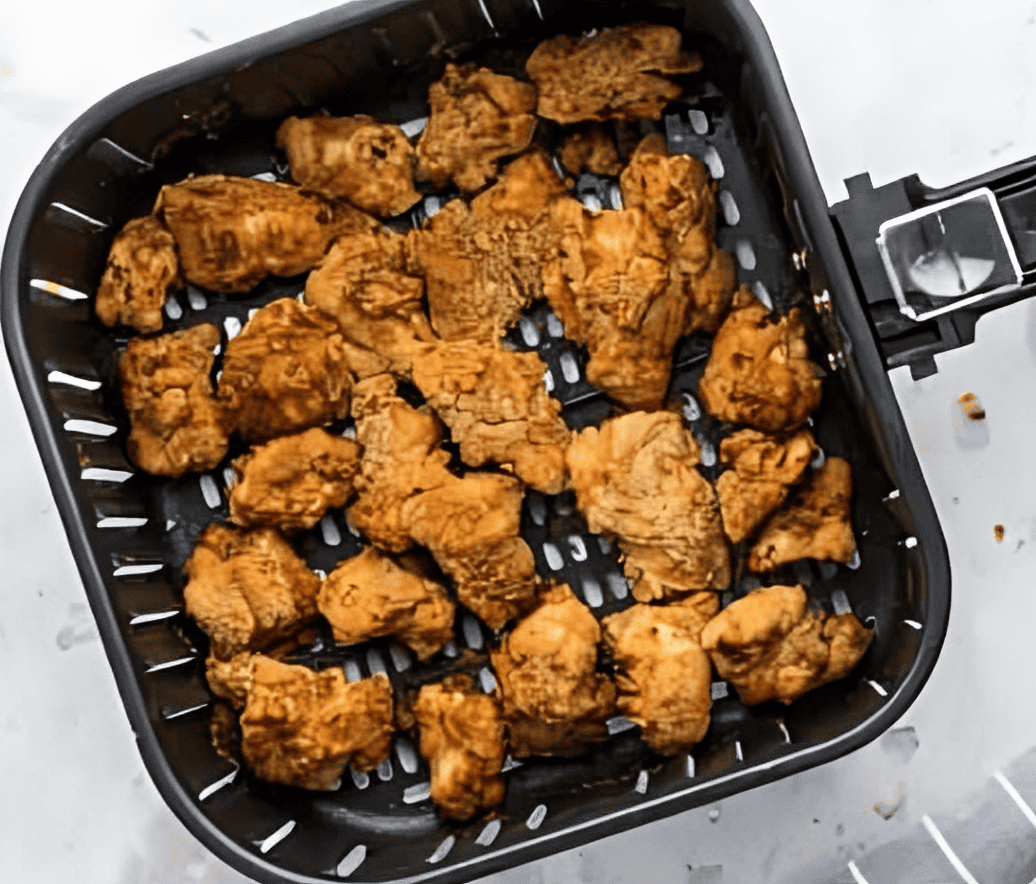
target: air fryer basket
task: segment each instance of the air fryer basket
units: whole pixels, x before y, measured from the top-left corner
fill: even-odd
[[[156,74],[114,93],[74,123],[45,157],[17,206],[2,259],[2,312],[7,350],[143,759],[167,802],[195,835],[231,865],[262,881],[471,879],[739,792],[838,757],[881,734],[915,698],[938,656],[948,617],[949,575],[944,542],[868,322],[845,264],[771,47],[747,0],[616,3],[551,0],[423,0],[351,4]],[[203,526],[226,515],[224,472],[164,481],[137,472],[125,456],[126,421],[117,389],[114,362],[127,337],[104,329],[93,316],[90,300],[115,231],[132,217],[148,212],[159,187],[195,171],[284,177],[272,144],[275,127],[292,112],[368,113],[403,124],[425,116],[427,88],[450,58],[477,59],[505,69],[542,37],[634,20],[650,20],[679,26],[706,62],[692,84],[702,100],[659,123],[672,149],[702,157],[721,184],[719,242],[738,256],[741,280],[784,311],[795,303],[807,309],[816,357],[829,372],[814,430],[825,453],[846,456],[855,468],[854,524],[860,553],[849,567],[804,562],[777,576],[805,584],[817,601],[851,609],[876,629],[875,642],[854,674],[791,705],[746,708],[717,683],[711,732],[691,754],[663,760],[617,720],[610,740],[582,759],[526,762],[507,771],[507,798],[497,818],[460,825],[442,822],[427,797],[427,770],[404,738],[397,739],[390,762],[369,775],[352,774],[335,793],[311,793],[261,784],[215,753],[210,738],[211,697],[204,682],[204,639],[182,613],[182,565]],[[631,604],[613,546],[587,533],[570,497],[546,498],[529,492],[522,530],[536,554],[539,574],[568,581],[599,616]],[[456,649],[483,650],[489,637],[469,615],[459,618],[454,646],[425,666],[391,643],[373,642],[346,654],[326,641],[299,657],[316,666],[343,665],[351,678],[384,669],[401,691],[467,661]],[[539,304],[510,336],[515,347],[540,351],[571,426],[598,422],[610,407],[583,379],[584,352],[564,341],[557,321]],[[166,330],[210,320],[232,335],[255,306],[302,289],[302,278],[268,281],[246,297],[222,297],[189,288],[167,307]],[[707,451],[714,454],[719,428],[692,401],[709,343],[691,337],[678,350],[671,390]],[[326,570],[361,547],[338,512],[297,543],[312,567]],[[584,177],[577,187],[583,196],[612,206],[609,182]],[[752,585],[742,579],[727,599]]]

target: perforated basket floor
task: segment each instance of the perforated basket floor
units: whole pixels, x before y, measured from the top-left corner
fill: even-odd
[[[199,838],[234,866],[264,881],[363,880],[466,880],[752,787],[838,756],[880,734],[915,696],[935,660],[945,627],[949,583],[941,535],[870,336],[826,221],[825,209],[765,35],[747,4],[636,4],[471,2],[353,5],[171,69],[118,92],[79,120],[42,163],[18,207],[6,247],[2,272],[5,338],[31,422],[144,759],[168,803]],[[115,364],[127,337],[104,329],[92,316],[90,300],[113,235],[128,218],[148,212],[160,185],[195,171],[285,177],[272,143],[276,125],[290,112],[371,113],[416,131],[426,111],[425,94],[448,58],[475,59],[507,71],[543,36],[641,18],[685,27],[706,68],[686,82],[700,100],[622,137],[662,130],[671,149],[700,157],[720,183],[718,242],[737,256],[740,279],[781,312],[798,303],[809,312],[815,360],[831,369],[813,430],[825,454],[847,457],[855,469],[854,525],[860,554],[847,566],[803,562],[774,577],[804,584],[815,599],[839,611],[849,608],[876,629],[876,640],[854,675],[788,707],[746,708],[718,681],[709,736],[690,754],[667,759],[651,754],[627,721],[613,720],[610,739],[583,758],[508,765],[506,800],[495,819],[457,825],[441,822],[428,798],[428,773],[407,736],[396,737],[391,760],[370,775],[353,773],[336,792],[318,794],[263,785],[216,754],[210,743],[211,698],[204,681],[205,638],[183,614],[181,566],[207,523],[226,517],[227,469],[166,481],[136,472],[125,456],[126,419],[117,390]],[[521,528],[535,554],[539,575],[567,581],[599,617],[632,603],[612,544],[588,533],[571,496],[528,493]],[[492,690],[483,654],[492,637],[472,615],[461,613],[453,643],[425,665],[391,641],[340,650],[326,634],[295,658],[315,666],[343,666],[350,680],[384,670],[401,692],[463,664]],[[537,350],[549,367],[547,382],[573,428],[599,422],[612,408],[584,379],[585,352],[568,342],[556,317],[538,303],[508,336],[515,348]],[[268,281],[244,298],[187,288],[166,304],[166,330],[212,321],[233,338],[252,311],[276,297],[301,293],[304,278]],[[702,444],[705,473],[712,479],[721,427],[703,414],[693,396],[708,350],[708,338],[691,337],[679,345],[670,393]],[[362,547],[339,511],[295,541],[311,567],[326,571]],[[583,176],[575,191],[590,206],[616,207],[616,181]],[[417,225],[444,200],[431,195],[395,226]],[[740,575],[725,602],[756,585]]]

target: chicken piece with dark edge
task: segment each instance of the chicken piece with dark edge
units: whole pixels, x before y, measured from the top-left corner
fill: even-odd
[[[331,790],[336,788],[348,764],[359,770],[369,770],[388,759],[393,728],[394,705],[391,684],[384,672],[349,684],[340,668],[331,668],[318,672],[304,666],[284,664],[259,655],[252,660],[251,683],[246,706],[241,716],[242,754],[247,765],[257,776],[269,782],[315,790]]]
[[[833,615],[815,612],[807,607],[808,598],[801,586],[774,586],[754,591],[727,606],[706,625],[701,635],[702,646],[709,654],[720,677],[733,683],[742,702],[752,706],[772,699],[787,704],[820,685],[845,677],[857,664],[869,645],[874,632],[865,628],[852,613]]]
[[[500,773],[505,757],[505,730],[499,703],[495,697],[478,692],[470,676],[453,673],[440,683],[423,685],[412,705],[419,732],[419,751],[428,764],[431,772],[431,798],[446,818],[467,821],[481,809],[493,808],[502,802],[506,786]]]
[[[682,95],[682,88],[663,76],[699,71],[703,65],[699,56],[680,51],[681,35],[675,28],[649,24],[640,24],[603,29],[592,37],[555,36],[539,44],[526,62],[526,72],[538,88],[537,114],[564,124],[585,121],[659,119],[666,104]]]
[[[765,523],[749,555],[748,567],[755,572],[771,572],[785,564],[808,558],[848,563],[857,551],[851,521],[852,471],[849,463],[840,457],[828,457],[821,468],[812,475],[807,484]]]
[[[318,608],[331,625],[336,642],[347,645],[360,643],[372,638],[394,636],[416,653],[419,659],[425,660],[441,649],[453,636],[454,603],[440,584],[369,546],[359,554],[339,563],[324,581],[318,596]]]
[[[721,474],[715,484],[726,534],[732,543],[739,543],[751,535],[784,501],[791,486],[799,482],[817,449],[811,433],[805,428],[788,437],[773,436],[749,429],[736,432],[720,441],[719,461],[732,468]]]
[[[382,217],[396,216],[412,207],[422,197],[413,184],[415,153],[404,132],[396,125],[379,122],[365,114],[348,117],[315,116],[302,119],[290,116],[277,130],[277,146],[286,151],[292,178],[302,186],[331,198],[342,198],[363,211]]]
[[[571,434],[561,416],[561,403],[549,395],[543,381],[547,368],[536,352],[521,353],[503,349],[496,345],[460,342],[431,348],[414,362],[413,380],[436,412],[450,429],[453,441],[460,445],[460,457],[466,464],[476,467],[489,463],[500,464],[512,471],[527,485],[546,494],[559,494],[566,486],[565,453]]]
[[[615,142],[604,130],[597,126],[590,126],[571,133],[564,138],[560,153],[560,159],[564,169],[575,176],[585,172],[598,175],[617,176],[622,169]]]
[[[642,737],[657,753],[672,755],[686,751],[704,737],[710,722],[712,673],[710,661],[700,644],[700,634],[706,623],[719,609],[719,597],[713,592],[701,592],[667,605],[638,604],[604,619],[605,639],[617,667],[618,711],[641,728]]]
[[[331,508],[342,507],[353,494],[353,480],[359,468],[360,447],[355,441],[333,435],[322,429],[313,428],[298,434],[277,438],[234,460],[233,467],[239,477],[229,492],[230,520],[238,525],[275,527],[287,533],[312,528]]]
[[[730,558],[714,490],[694,466],[700,461],[698,445],[689,429],[683,427],[680,416],[672,412],[634,413],[604,421],[599,428],[589,427],[575,436],[567,452],[567,461],[577,503],[591,531],[617,538],[624,557],[624,568],[636,600],[644,602],[681,596],[698,590],[726,590],[731,578]]]
[[[212,324],[203,324],[152,338],[133,338],[118,361],[122,396],[129,417],[130,429],[127,445],[130,457],[140,468],[152,474],[173,477],[214,468],[227,455],[228,433],[221,408],[214,395],[210,375],[214,360],[214,349],[220,342],[220,331]]]
[[[476,192],[497,175],[498,159],[519,153],[529,146],[536,126],[536,90],[532,85],[472,64],[460,65],[447,62],[443,78],[430,86],[428,96],[431,112],[417,146],[417,178],[441,189],[452,180],[462,192]]]
[[[245,325],[241,332],[228,343],[218,388],[218,395],[226,410],[229,427],[235,429],[245,441],[260,442],[315,426],[323,426],[348,415],[352,377],[342,339],[335,322],[321,312],[290,298],[280,298],[259,309]]]
[[[169,290],[180,285],[179,265],[174,237],[154,215],[130,220],[114,238],[96,295],[95,310],[102,323],[107,326],[127,325],[145,333],[161,331],[163,324],[163,309]]]
[[[749,289],[743,287],[735,294],[732,310],[716,334],[709,359],[699,386],[699,395],[706,410],[720,420],[740,424],[771,433],[791,431],[803,425],[820,403],[822,371],[810,359],[805,327],[798,308],[775,320],[770,319],[770,312]]]
[[[512,754],[518,757],[533,755],[578,755],[590,744],[607,736],[606,720],[615,713],[616,685],[604,674],[597,671],[598,647],[601,640],[601,626],[590,611],[565,584],[557,584],[542,593],[537,608],[514,627],[490,655],[495,671]]]

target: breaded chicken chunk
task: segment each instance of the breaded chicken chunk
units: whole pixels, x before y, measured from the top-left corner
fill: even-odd
[[[452,180],[462,192],[477,191],[497,174],[497,160],[519,153],[529,146],[536,126],[536,89],[531,85],[471,64],[461,65],[448,62],[442,79],[431,85],[428,95],[431,112],[417,146],[417,178],[442,189]]]
[[[521,353],[503,349],[496,345],[461,342],[440,345],[416,358],[412,380],[451,431],[452,440],[460,445],[460,458],[467,464],[476,467],[489,463],[499,464],[514,472],[525,484],[545,494],[558,494],[566,487],[565,452],[571,434],[561,416],[561,403],[549,395],[544,384],[546,366],[536,352]]]
[[[277,146],[286,151],[292,178],[302,186],[331,198],[342,198],[363,211],[382,217],[399,216],[422,198],[413,185],[415,153],[404,132],[396,125],[381,123],[366,115],[346,117],[315,116],[303,119],[288,117],[277,130]]]
[[[360,367],[360,375],[375,369],[408,375],[414,355],[428,342],[435,340],[421,301],[424,288],[422,280],[407,273],[404,264],[404,237],[384,228],[375,232],[347,235],[337,240],[319,267],[307,277],[304,301],[336,320],[344,340],[374,357],[368,368]]]
[[[153,338],[133,338],[119,360],[119,375],[123,400],[129,417],[130,431],[127,443],[130,458],[140,467],[151,474],[174,477],[214,468],[227,453],[228,435],[223,414],[213,393],[210,375],[214,360],[214,349],[220,341],[219,329],[210,324],[203,324]]]
[[[504,800],[505,785],[500,773],[505,755],[505,730],[497,698],[479,692],[468,675],[452,674],[441,683],[423,685],[412,705],[419,732],[419,751],[429,766],[431,775],[430,796],[445,818],[468,821],[481,809],[493,808]]]
[[[342,233],[373,228],[378,223],[354,208],[283,183],[221,175],[203,175],[161,188],[154,210],[175,237],[183,277],[192,284],[218,292],[247,292],[268,275],[293,276],[309,270],[319,263],[330,244]]]
[[[334,790],[349,763],[359,770],[370,770],[388,758],[393,728],[394,703],[390,681],[384,673],[349,684],[341,669],[333,668],[318,672],[303,666],[284,664],[257,654],[253,659],[248,702],[241,716],[242,754],[248,767],[259,777],[269,782],[315,790]]]
[[[788,437],[778,437],[745,428],[721,440],[719,454],[720,462],[733,468],[721,474],[715,484],[726,534],[732,543],[738,543],[751,535],[760,524],[784,502],[789,488],[801,479],[812,458],[816,448],[812,434],[805,428]]]
[[[440,583],[404,567],[372,546],[359,554],[338,564],[325,580],[318,596],[318,609],[331,625],[336,642],[349,645],[380,637],[395,636],[424,661],[438,651],[453,636],[454,604]]]
[[[590,126],[571,133],[564,138],[560,153],[560,159],[564,168],[574,176],[587,171],[592,174],[613,176],[618,175],[622,169],[615,142],[603,129],[597,126]]]
[[[458,599],[493,629],[498,629],[527,608],[534,597],[536,585],[535,562],[531,549],[519,535],[520,515],[523,494],[520,482],[511,477],[487,473],[470,473],[462,479],[453,477],[441,486],[410,498],[402,509],[402,516],[412,538],[429,550],[439,566],[452,579]]]
[[[726,589],[731,579],[729,551],[723,532],[717,500],[711,485],[698,473],[699,448],[691,432],[683,426],[679,415],[669,412],[636,412],[602,422],[600,428],[588,427],[573,438],[566,457],[579,508],[587,520],[590,531],[618,538],[633,596],[643,602],[674,597],[696,591]]]
[[[770,312],[749,289],[742,287],[735,295],[732,310],[718,331],[699,388],[699,395],[706,410],[720,420],[743,424],[768,432],[785,432],[800,428],[821,401],[821,369],[810,360],[805,327],[797,307],[775,321],[770,319]]]
[[[518,320],[521,311],[543,295],[542,264],[552,248],[553,232],[549,214],[550,203],[566,193],[565,183],[559,178],[545,152],[536,150],[515,159],[505,168],[498,182],[467,204],[459,199],[450,201],[421,227],[407,234],[408,267],[425,278],[432,327],[443,340],[497,340]]]
[[[657,753],[671,755],[686,751],[703,738],[709,726],[711,705],[711,664],[700,643],[701,630],[720,607],[716,593],[702,592],[667,605],[638,604],[604,619],[605,639],[617,666],[618,712],[640,727],[643,738]]]
[[[674,27],[641,24],[605,29],[593,36],[576,38],[562,35],[543,41],[531,54],[526,64],[526,72],[538,88],[537,114],[546,118],[565,124],[591,120],[624,120],[659,119],[665,105],[682,95],[682,88],[661,76],[699,71],[702,66],[699,56],[680,51],[681,35]]]
[[[258,651],[292,635],[317,616],[317,597],[321,579],[309,569],[283,537],[271,529],[243,530],[212,523],[205,530],[184,566],[188,582],[184,589],[185,610],[208,636],[212,652],[223,661],[230,661],[235,654],[245,650]]]
[[[766,522],[752,548],[748,561],[749,569],[758,572],[770,572],[785,564],[807,558],[845,562],[851,559],[856,549],[851,520],[852,473],[848,461],[838,457],[829,457],[803,488],[779,511]]]
[[[830,615],[807,610],[807,596],[801,586],[774,586],[756,590],[729,605],[706,625],[701,636],[702,646],[709,654],[721,678],[733,683],[742,702],[752,706],[772,699],[787,704],[820,685],[844,677],[856,666],[872,639],[872,631],[863,627],[853,614]]]
[[[616,693],[614,682],[596,669],[601,631],[600,625],[589,610],[564,583],[542,592],[538,607],[505,635],[499,648],[490,651],[508,731],[511,753],[517,757],[532,755],[577,755],[586,749],[588,743],[607,737],[606,720],[614,714]]]
[[[234,460],[232,465],[238,477],[229,494],[230,520],[237,525],[274,527],[289,532],[312,528],[330,508],[342,507],[352,495],[354,479],[359,467],[360,446],[354,441],[333,435],[318,427],[298,434],[277,438]]]
[[[348,522],[376,546],[391,552],[404,552],[414,544],[402,508],[415,495],[439,487],[454,478],[447,468],[451,456],[440,447],[444,437],[443,425],[426,407],[417,410],[396,395],[396,379],[390,375],[379,375],[359,382],[354,389],[352,413],[356,420],[357,440],[363,447],[359,472],[354,483],[358,497],[348,510]]]
[[[174,237],[154,215],[130,220],[114,238],[96,295],[95,310],[102,323],[107,326],[127,325],[145,333],[161,331],[163,324],[162,310],[169,290],[180,285],[179,266]]]
[[[352,380],[341,336],[334,321],[315,308],[308,307],[291,298],[281,298],[268,304],[256,312],[238,335],[228,343],[218,388],[218,396],[226,411],[228,423],[246,441],[259,442],[315,426],[322,426],[349,414],[349,396]]]

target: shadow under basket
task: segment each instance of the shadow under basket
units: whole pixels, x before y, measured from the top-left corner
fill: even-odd
[[[869,324],[843,256],[772,50],[759,20],[745,0],[615,3],[542,0],[424,0],[350,4],[149,76],[110,95],[75,122],[42,160],[17,206],[2,258],[2,320],[17,383],[142,756],[163,797],[192,832],[224,861],[260,881],[467,881],[752,788],[839,757],[882,734],[914,700],[936,661],[949,614],[949,575],[945,545]],[[718,242],[738,258],[740,280],[779,310],[804,308],[815,358],[828,373],[813,430],[825,454],[847,457],[854,467],[854,524],[860,555],[848,566],[806,561],[774,577],[804,584],[816,602],[855,614],[875,629],[875,642],[853,674],[788,706],[743,707],[725,683],[714,684],[713,724],[693,753],[666,759],[651,753],[628,722],[614,720],[609,739],[581,759],[524,761],[507,769],[507,797],[497,813],[465,825],[443,822],[428,798],[428,770],[405,737],[396,738],[390,761],[369,774],[349,773],[335,792],[313,793],[264,785],[217,754],[209,736],[213,702],[204,679],[205,640],[183,613],[181,566],[206,523],[226,517],[227,470],[167,481],[138,472],[125,457],[126,425],[114,367],[129,334],[103,328],[92,314],[92,300],[114,233],[129,219],[149,211],[159,187],[194,173],[219,172],[284,179],[272,136],[283,117],[325,109],[336,114],[366,113],[415,128],[427,113],[426,91],[450,59],[476,60],[507,72],[544,37],[640,20],[675,25],[706,64],[684,82],[693,101],[673,104],[659,122],[634,127],[634,135],[660,130],[673,150],[692,153],[707,163],[719,186]],[[541,576],[565,580],[599,616],[632,604],[613,544],[588,533],[570,497],[528,494],[522,524]],[[387,641],[344,650],[319,642],[309,653],[312,666],[342,665],[351,678],[385,670],[399,691],[477,656],[492,637],[470,616],[458,616],[456,641],[427,665]],[[570,427],[599,422],[612,408],[585,380],[586,353],[565,340],[555,316],[536,304],[509,337],[514,347],[540,351]],[[177,292],[166,308],[166,331],[209,320],[231,337],[258,305],[302,290],[303,279],[268,280],[246,296],[221,296],[190,288]],[[670,390],[713,461],[720,431],[693,401],[709,342],[692,337],[679,344]],[[327,571],[361,546],[339,511],[294,541],[311,566]],[[575,192],[588,204],[615,205],[613,181],[583,176]],[[397,227],[419,223],[441,197],[427,197]],[[752,586],[739,579],[727,600]]]

